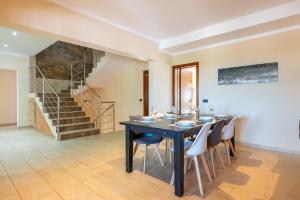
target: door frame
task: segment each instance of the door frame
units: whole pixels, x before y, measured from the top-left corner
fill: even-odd
[[[149,70],[144,70],[143,73],[143,114],[144,116],[148,116],[149,114]],[[145,76],[148,75],[147,86],[146,83]],[[147,92],[146,94],[145,90],[146,88]]]
[[[172,66],[172,105],[175,106],[175,73],[176,69],[180,69],[179,78],[180,79],[181,79],[181,69],[193,67],[196,67],[196,105],[199,106],[199,62],[191,62],[193,63],[189,63],[177,65]],[[179,94],[181,96],[181,82],[180,80],[179,84],[180,89]],[[180,110],[180,114],[181,112],[181,98],[179,100]]]

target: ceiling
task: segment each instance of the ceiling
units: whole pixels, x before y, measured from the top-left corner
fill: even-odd
[[[1,27],[0,28],[0,53],[5,53],[20,56],[31,56],[35,55],[42,50],[54,43],[56,41],[46,38],[27,33],[21,32],[14,30]],[[12,35],[15,31],[16,35]],[[7,47],[3,47],[6,43]]]
[[[223,42],[228,40],[228,33],[235,32],[234,39],[247,35],[243,31],[243,35],[239,36],[237,32],[258,25],[264,24],[268,26],[267,22],[272,22],[272,31],[267,28],[263,27],[264,32],[273,31],[276,27],[274,29],[274,21],[295,15],[300,14],[300,0],[150,0],[72,0],[49,0],[55,3],[117,27],[122,29],[152,40],[158,42],[161,50],[171,54],[185,51],[191,47],[201,47],[200,43],[212,45],[215,40],[210,37],[219,37],[218,41]],[[261,33],[261,31],[256,32],[250,31],[248,35],[251,35]],[[280,23],[280,28],[289,26],[289,23],[285,26]],[[226,34],[223,40],[221,34]],[[208,39],[207,42],[202,40]],[[194,41],[196,43],[191,45]]]

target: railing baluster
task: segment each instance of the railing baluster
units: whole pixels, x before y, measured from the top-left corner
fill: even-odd
[[[86,67],[86,52],[88,51],[86,51],[83,56],[83,64],[84,70],[83,68],[84,72],[83,76],[84,84],[86,80],[85,81]]]
[[[115,134],[115,103],[113,103],[113,131]]]
[[[97,107],[98,105],[97,112],[97,116],[96,121],[100,120],[99,121],[99,130],[101,127],[101,119],[100,114],[101,110],[100,112],[101,101],[99,95],[98,97],[97,100],[98,98]]]
[[[80,82],[80,99],[82,104],[83,100],[83,96],[82,91],[83,91],[82,87],[83,83],[82,85],[82,79]]]
[[[70,88],[71,86],[70,90],[71,98],[73,95],[73,64],[71,64],[71,77],[70,77],[71,79]]]
[[[34,69],[34,79],[37,79],[36,78],[36,69],[40,75],[41,73],[42,79],[42,107],[43,114],[46,110],[45,108],[47,103],[47,106],[48,104],[45,100],[46,96],[45,95],[46,91],[45,86],[45,82],[47,85],[52,91],[55,95],[57,99],[57,128],[58,126],[56,133],[57,133],[57,137],[58,141],[60,138],[59,129],[60,111],[60,98],[58,94],[54,88],[52,86],[48,80],[44,75],[40,69],[35,64]],[[36,80],[35,80],[34,81],[35,98],[36,97],[41,98],[37,95],[39,91],[37,91],[36,82]],[[56,107],[52,105],[54,104],[49,104],[49,106],[48,108],[50,109],[49,112],[54,112],[56,111],[52,109]],[[49,90],[48,93],[50,93],[52,94]],[[49,97],[51,97],[50,95]],[[36,119],[35,120],[36,122]]]
[[[43,104],[42,102],[43,108],[43,112],[45,112],[45,79],[43,76],[42,83],[42,94],[43,102],[42,100]]]
[[[60,127],[59,128],[60,124],[60,98],[58,95],[57,100],[57,136],[59,141],[60,139],[60,129],[59,131]]]

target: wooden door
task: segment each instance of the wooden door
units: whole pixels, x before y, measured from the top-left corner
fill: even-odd
[[[149,70],[145,70],[143,73],[143,110],[144,112],[143,111],[144,116],[148,116],[149,114]]]
[[[179,65],[173,66],[172,73],[172,105],[176,107],[180,113],[184,110],[189,110],[193,107],[195,106],[199,106],[199,63],[197,62],[192,62],[194,63],[190,63]],[[190,82],[187,87],[186,81]]]

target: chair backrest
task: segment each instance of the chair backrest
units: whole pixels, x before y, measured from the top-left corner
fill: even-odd
[[[207,139],[209,132],[210,129],[212,125],[211,123],[206,123],[201,129],[195,140],[192,145],[188,150],[186,153],[186,154],[190,156],[199,155],[204,152],[206,151],[207,147]]]
[[[221,141],[222,133],[222,131],[226,122],[226,120],[221,120],[217,122],[214,126],[214,127],[208,137],[208,143],[207,141],[208,146],[214,146],[218,145]]]
[[[142,120],[140,119],[144,116],[140,115],[135,115],[137,116],[129,116],[129,121],[140,120]]]
[[[224,140],[228,140],[232,138],[234,134],[234,129],[237,119],[239,119],[238,115],[237,117],[235,117],[231,120],[227,126],[226,125],[223,131],[223,138]]]

